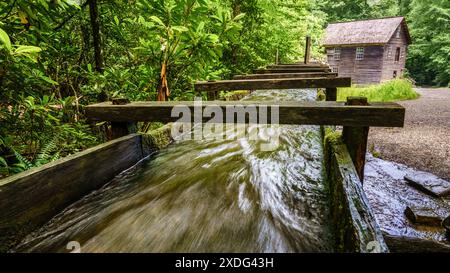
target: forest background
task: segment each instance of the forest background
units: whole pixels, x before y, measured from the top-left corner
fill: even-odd
[[[308,35],[312,37],[312,59],[325,60],[324,50],[320,45],[326,25],[331,22],[405,15],[414,42],[409,49],[407,63],[407,75],[419,85],[448,86],[450,79],[450,1],[443,0],[225,0],[4,0],[0,3],[0,178],[38,166],[84,149],[104,141],[107,126],[103,124],[88,124],[83,117],[83,106],[117,97],[133,100],[157,100],[158,90],[164,90],[169,100],[193,100],[194,94],[192,83],[198,80],[226,79],[235,74],[248,73],[253,69],[273,63],[278,50],[281,63],[289,63],[301,60],[304,50],[304,38]]]

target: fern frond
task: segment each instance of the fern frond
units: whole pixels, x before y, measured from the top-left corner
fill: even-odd
[[[34,164],[24,157],[18,152],[14,149],[12,149],[13,152],[16,158],[19,162],[18,165],[24,169],[24,170],[28,170],[34,167]]]
[[[52,161],[54,155],[52,153],[56,152],[58,148],[57,146],[59,139],[59,135],[55,135],[51,140],[44,145],[38,154],[35,161],[35,165],[38,166],[42,165],[48,162]],[[59,157],[59,152],[58,155],[57,157]]]

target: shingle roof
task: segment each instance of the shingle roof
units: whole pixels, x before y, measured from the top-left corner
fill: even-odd
[[[400,24],[403,26],[406,34],[408,43],[410,43],[410,38],[404,17],[390,17],[392,18],[387,18],[364,20],[348,22],[344,22],[329,24],[326,30],[326,34],[323,43],[324,46],[341,45],[376,44],[387,44]]]

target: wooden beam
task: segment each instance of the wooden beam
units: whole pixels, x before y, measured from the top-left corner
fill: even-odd
[[[296,66],[300,67],[302,66],[306,66],[311,67],[309,66],[322,67],[328,67],[329,65],[325,63],[317,62],[311,62],[307,64],[305,64],[302,62],[297,62],[295,63],[280,63],[277,65],[282,66]]]
[[[364,178],[364,173],[365,161],[367,148],[367,144],[369,129],[369,125],[363,126],[344,126],[342,135],[344,143],[347,145],[347,148],[352,159],[361,182],[363,182]],[[363,97],[348,97],[346,104],[350,106],[368,106],[367,98]],[[385,118],[389,118],[388,116]]]
[[[296,67],[292,68],[285,68],[265,69],[261,69],[253,70],[254,74],[265,74],[284,73],[297,73],[316,72],[331,72],[331,69],[326,67],[302,67],[294,68]]]
[[[130,135],[86,150],[60,159],[55,161],[0,180],[0,252],[6,252],[8,247],[18,242],[33,230],[38,228],[60,212],[69,205],[95,190],[99,189],[120,173],[134,165],[143,158],[141,135]]]
[[[265,67],[268,69],[294,69],[319,68],[331,68],[327,65],[325,64],[315,64],[310,63],[306,64],[290,64],[276,65],[272,65]]]
[[[113,140],[131,134],[136,133],[137,129],[135,128],[137,127],[135,123],[131,122],[112,122],[111,125],[111,133],[109,137],[108,135],[108,140]],[[119,98],[117,99],[113,99],[112,102],[113,105],[125,105],[131,102],[127,99]]]
[[[401,105],[394,103],[374,103],[369,106],[348,106],[341,102],[272,102],[252,101],[232,102],[234,101],[202,102],[202,110],[207,106],[213,106],[220,108],[223,113],[236,110],[235,105],[239,105],[238,109],[243,110],[244,107],[254,107],[259,115],[260,110],[267,109],[269,118],[273,111],[274,107],[278,107],[279,115],[279,124],[298,124],[321,125],[362,126],[397,127],[402,127],[404,123],[405,110]],[[127,122],[147,121],[168,123],[178,121],[180,115],[171,116],[173,110],[178,111],[185,111],[189,109],[192,117],[194,109],[194,102],[175,102],[134,102],[124,105],[113,105],[109,102],[92,105],[86,107],[85,112],[88,119],[100,121]],[[267,121],[259,121],[260,124],[271,123],[270,117]],[[208,121],[212,118],[202,117],[203,123]],[[248,116],[244,114],[245,118],[244,122],[249,123]],[[223,114],[222,122],[226,123],[225,114]],[[236,123],[241,122],[235,118],[232,122]]]
[[[326,101],[336,101],[337,99],[337,88],[335,87],[331,87],[333,88],[326,88],[325,93],[326,97]]]
[[[288,89],[311,88],[347,87],[351,86],[351,78],[307,78],[303,79],[266,79],[244,80],[229,80],[221,81],[199,82],[194,85],[195,91],[205,91],[209,92],[235,90],[252,90],[275,89]]]
[[[240,75],[236,75],[232,78],[235,80],[254,79],[271,79],[292,78],[313,78],[317,77],[321,78],[330,78],[337,77],[337,73],[315,72],[307,72],[305,73],[286,73],[264,74],[256,74]]]
[[[306,39],[305,51],[304,62],[306,64],[308,64],[310,60],[311,50],[311,37],[309,36],[307,36]]]

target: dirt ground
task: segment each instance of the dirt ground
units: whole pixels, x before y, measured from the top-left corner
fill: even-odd
[[[381,158],[400,163],[413,167],[419,170],[430,172],[450,181],[450,88],[441,88],[437,89],[423,88],[417,88],[416,91],[420,93],[421,97],[416,100],[398,102],[406,108],[405,128],[371,128],[369,136],[369,147],[373,147],[380,153]]]

